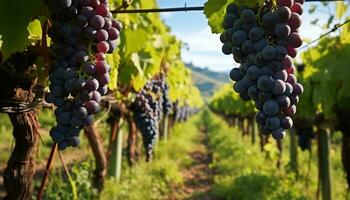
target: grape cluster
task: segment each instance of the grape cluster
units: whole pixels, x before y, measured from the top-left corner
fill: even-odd
[[[149,161],[152,159],[153,149],[156,142],[157,135],[159,132],[159,128],[158,126],[162,116],[163,112],[163,100],[162,87],[163,83],[162,83],[164,79],[155,78],[147,82],[143,89],[138,93],[137,92],[136,97],[131,107],[136,125],[140,131],[142,135],[144,147],[146,152],[146,160]]]
[[[277,140],[282,139],[285,135],[285,129],[291,128],[293,124],[292,116],[296,113],[296,105],[299,101],[299,97],[303,92],[303,86],[297,82],[296,76],[294,74],[295,68],[293,64],[293,59],[297,54],[296,48],[302,46],[302,40],[298,29],[301,25],[301,15],[303,11],[303,6],[304,0],[277,0],[277,5],[272,5],[271,1],[266,1],[264,5],[256,8],[240,7],[233,3],[227,6],[223,26],[225,30],[219,39],[223,42],[222,52],[227,55],[233,54],[234,60],[240,64],[240,68],[233,68],[230,73],[230,78],[235,81],[234,90],[240,94],[241,99],[247,101],[253,99],[256,107],[259,111],[256,115],[256,120],[262,134],[267,135],[271,134]]]
[[[196,108],[192,108],[186,104],[182,106],[180,106],[178,102],[175,102],[173,106],[174,110],[174,121],[177,122],[183,122],[187,121],[190,117],[199,112],[200,110]]]
[[[51,38],[53,42],[51,48],[53,55],[53,63],[49,77],[50,83],[49,87],[50,91],[45,98],[48,103],[52,103],[56,106],[55,115],[57,119],[57,125],[50,132],[51,137],[61,150],[69,146],[78,146],[80,142],[79,138],[79,134],[82,128],[93,123],[93,115],[100,111],[99,103],[103,95],[107,94],[107,85],[110,80],[109,73],[110,68],[105,58],[105,53],[112,53],[116,47],[117,39],[122,26],[118,21],[114,20],[111,12],[108,7],[108,0],[48,0],[48,6],[52,14],[51,19],[52,25],[48,31],[48,34]]]
[[[302,151],[309,150],[311,150],[311,143],[313,139],[315,139],[316,136],[311,125],[310,127],[309,124],[305,123],[306,124],[302,124],[295,127],[298,138],[298,144]]]
[[[169,87],[166,80],[166,78],[164,75],[160,77],[162,79],[158,82],[162,85],[160,85],[162,92],[162,101],[163,115],[166,116],[171,112],[172,106],[169,96]]]

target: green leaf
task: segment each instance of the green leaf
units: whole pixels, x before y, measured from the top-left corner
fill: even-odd
[[[127,56],[133,53],[138,52],[144,48],[148,41],[148,33],[141,29],[134,30],[130,29],[124,29],[126,30],[122,31],[122,38],[125,42],[125,56]]]
[[[120,57],[118,53],[119,49],[117,49],[112,53],[114,54],[107,54],[106,58],[109,65],[110,65],[111,69],[109,73],[111,78],[111,80],[109,84],[108,83],[108,88],[113,91],[117,89],[118,77],[119,69]]]
[[[343,2],[337,2],[336,7],[336,17],[337,19],[341,19],[347,11],[348,7],[347,4],[346,4]]]
[[[225,14],[225,5],[227,4],[227,0],[210,0],[205,3],[204,12],[204,13],[208,19],[208,24],[209,24],[211,28],[213,33],[221,33],[223,29],[222,26],[223,19]]]
[[[42,36],[42,29],[40,20],[36,19],[34,21],[30,22],[27,28],[27,29],[29,33],[28,39],[31,40],[41,40]]]
[[[43,0],[31,0],[30,3],[26,0],[17,0],[15,1],[2,1],[0,4],[0,35],[2,35],[2,39],[3,43],[1,48],[4,58],[7,58],[12,52],[23,50],[28,44],[28,33],[27,28],[29,23],[35,16],[41,12],[44,7]]]

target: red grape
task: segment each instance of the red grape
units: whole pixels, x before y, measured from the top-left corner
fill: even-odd
[[[296,3],[292,6],[291,11],[299,14],[300,15],[304,14],[303,13],[303,8],[302,4],[298,3]]]
[[[103,53],[107,53],[109,49],[109,44],[107,42],[103,41],[99,42],[97,45],[97,49],[98,51]]]

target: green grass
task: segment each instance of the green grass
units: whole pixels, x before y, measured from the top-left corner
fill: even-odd
[[[280,199],[286,200],[293,199],[316,199],[318,169],[316,153],[317,153],[317,146],[316,141],[313,141],[310,166],[308,164],[311,155],[308,151],[302,152],[298,147],[298,168],[299,174],[298,178],[290,168],[289,137],[283,140],[283,151],[281,168],[277,169],[276,165],[277,155],[277,149],[275,143],[269,143],[265,148],[266,152],[261,152],[258,144],[252,145],[250,137],[242,138],[239,129],[229,126],[220,118],[208,111],[205,111],[202,116],[204,124],[207,125],[210,146],[210,150],[213,152],[213,162],[211,166],[215,172],[213,192],[220,199],[250,200],[261,199],[265,200]],[[332,140],[333,145],[330,153],[331,163],[332,185],[332,193],[333,199],[342,200],[347,198],[347,186],[341,162],[340,137],[339,133],[334,133]],[[271,142],[275,140],[270,139]]]
[[[184,182],[181,172],[182,171],[191,164],[191,159],[187,154],[195,148],[198,143],[198,137],[199,131],[195,123],[199,118],[192,118],[191,120],[183,124],[177,124],[171,131],[171,138],[166,142],[161,142],[155,151],[155,157],[152,162],[148,163],[142,161],[132,168],[124,167],[122,177],[120,183],[117,183],[112,179],[108,181],[101,197],[102,200],[150,200],[167,199],[166,197],[178,195],[174,193],[174,188],[181,188]],[[179,200],[181,197],[177,197]]]

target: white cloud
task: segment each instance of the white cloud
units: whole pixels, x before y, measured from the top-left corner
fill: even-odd
[[[173,13],[169,12],[163,12],[160,14],[163,19],[168,19],[172,17],[173,15]]]
[[[202,30],[182,33],[183,32],[175,32],[175,35],[179,38],[184,42],[188,44],[190,51],[201,52],[215,52],[221,49],[221,44],[219,39],[219,35],[211,33],[210,27],[208,26],[203,29]]]
[[[236,64],[231,56],[225,56],[221,51],[222,45],[219,38],[219,35],[211,33],[209,26],[208,26],[203,29],[198,31],[184,32],[175,32],[174,34],[181,40],[186,43],[190,50],[183,49],[182,54],[183,60],[186,62],[191,62],[195,65],[201,67],[207,67],[215,71],[227,71],[231,69]]]
[[[217,53],[219,54],[207,55],[189,52],[184,52],[183,50],[183,60],[186,62],[191,62],[196,66],[203,67],[207,67],[212,70],[215,71],[228,71],[237,65],[231,56],[226,56],[224,55],[220,52]]]

